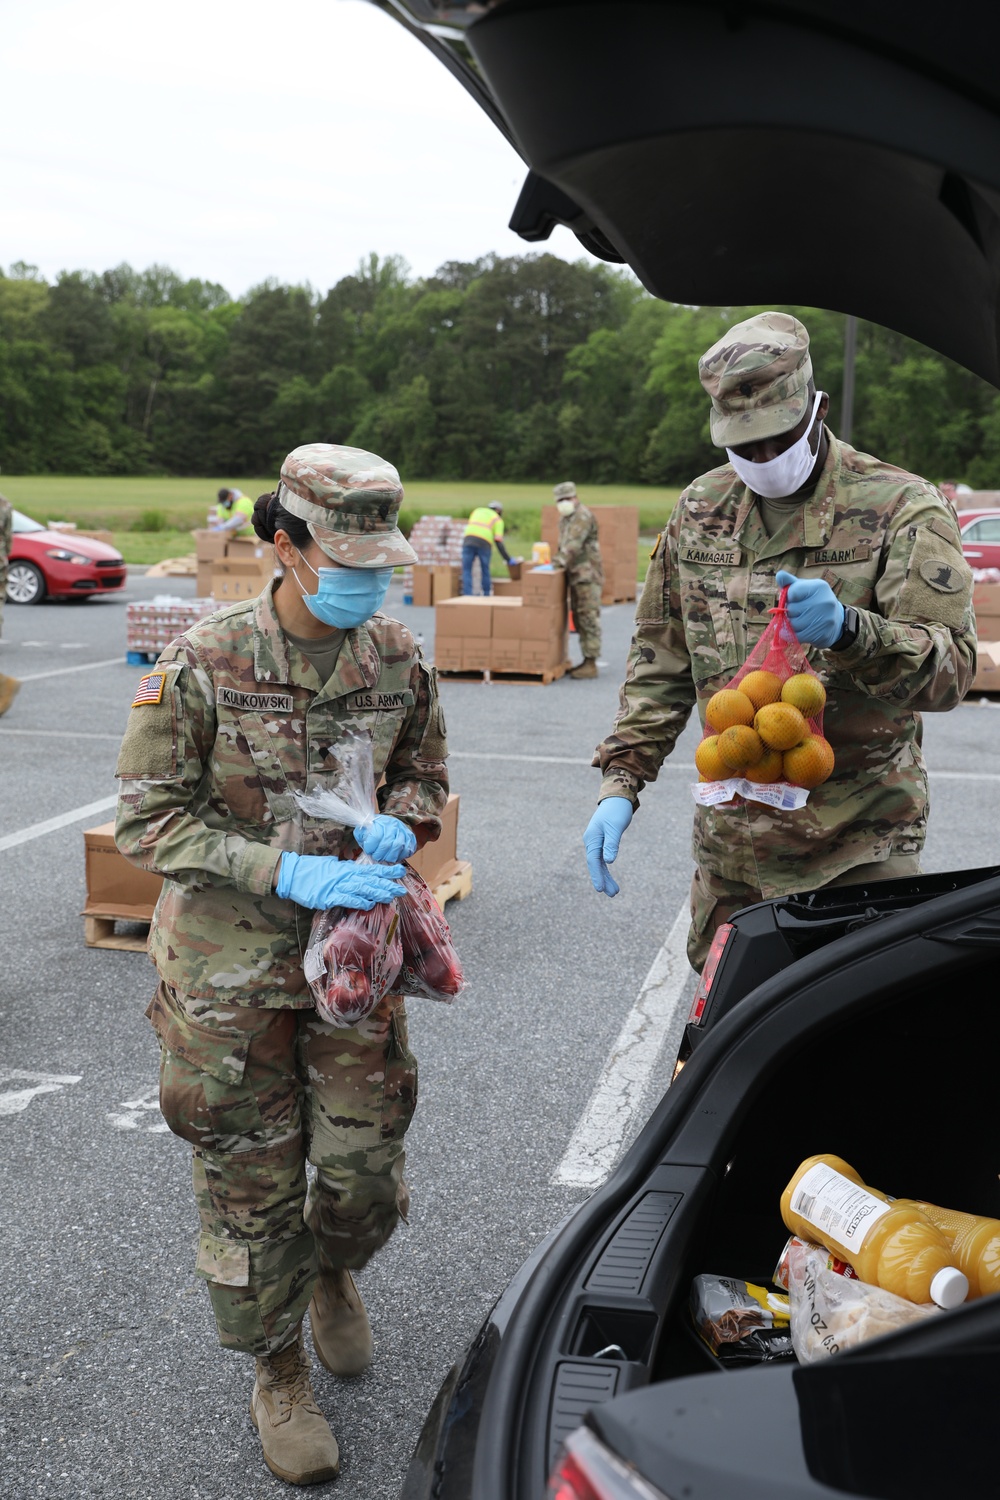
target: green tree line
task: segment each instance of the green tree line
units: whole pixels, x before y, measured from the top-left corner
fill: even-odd
[[[51,284],[22,262],[0,275],[0,467],[14,473],[194,475],[273,472],[289,448],[310,440],[345,442],[384,454],[409,478],[500,481],[548,480],[569,474],[579,482],[682,484],[719,460],[708,439],[708,402],[697,379],[697,358],[730,324],[757,309],[689,307],[654,300],[628,274],[605,266],[542,254],[446,263],[431,278],[413,278],[402,258],[371,256],[325,293],[268,280],[237,300],[216,283],[184,279],[165,267],[64,272]],[[953,478],[980,487],[1000,487],[1000,397],[993,388],[949,361],[880,326],[861,322],[858,328],[854,444],[938,481]],[[838,313],[788,306],[810,329],[817,385],[830,392],[834,430],[840,416],[844,319]]]

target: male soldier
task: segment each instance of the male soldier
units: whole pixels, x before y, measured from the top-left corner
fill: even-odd
[[[554,565],[566,569],[569,600],[584,660],[566,675],[579,679],[598,677],[597,661],[601,644],[601,599],[603,572],[596,521],[591,511],[580,503],[573,482],[556,484],[553,492],[560,519],[557,551],[553,559]]]
[[[252,522],[254,503],[237,488],[220,488],[217,495],[216,520],[209,529],[228,533],[234,536],[251,536],[253,531]]]
[[[2,621],[12,534],[12,509],[9,501],[0,494],[0,628]],[[0,717],[9,709],[20,686],[19,680],[0,673]]]
[[[599,805],[584,837],[594,887],[612,896],[620,889],[608,871],[645,783],[654,779],[692,711],[730,680],[760,638],[781,588],[786,585],[789,620],[828,692],[823,728],[835,752],[835,770],[798,811],[780,811],[753,801],[696,809],[689,959],[700,971],[716,928],[747,903],[832,884],[855,884],[916,873],[927,821],[927,779],[921,752],[921,710],[945,711],[959,704],[975,674],[976,646],[970,571],[963,558],[954,510],[928,482],[848,446],[823,426],[829,398],[814,388],[807,330],[792,316],[768,311],[735,326],[702,357],[698,373],[712,401],[711,436],[730,460],[686,488],[656,545],[643,591],[616,726],[594,756],[604,772]]]

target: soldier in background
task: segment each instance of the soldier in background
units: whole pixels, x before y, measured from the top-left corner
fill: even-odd
[[[6,587],[12,536],[12,508],[9,501],[0,494],[0,629],[2,629],[3,610],[6,594]],[[20,681],[10,676],[0,673],[0,717],[9,709],[20,687]]]
[[[134,864],[165,877],[149,944],[161,981],[147,1013],[161,1044],[161,1109],[171,1130],[194,1147],[194,1183],[201,1228],[196,1271],[207,1283],[222,1345],[257,1358],[251,1409],[269,1469],[291,1484],[322,1483],[338,1473],[338,1445],[313,1396],[302,1328],[308,1307],[315,1351],[332,1374],[357,1375],[373,1356],[370,1325],[352,1276],[386,1242],[409,1205],[402,1145],[416,1099],[416,1061],[409,1049],[403,997],[391,993],[354,1029],[320,1022],[301,965],[314,910],[368,909],[401,893],[402,860],[439,833],[447,796],[446,743],[435,678],[405,626],[379,613],[395,565],[415,560],[396,523],[403,489],[393,466],[365,451],[319,443],[296,448],[285,460],[276,494],[259,497],[253,514],[257,535],[274,545],[285,574],[255,598],[224,608],[179,636],[139,685],[119,757],[118,847]],[[292,793],[337,781],[339,741],[348,729],[371,736],[380,814],[359,834],[300,814]],[[379,864],[356,864],[357,844]],[[316,1169],[307,1191],[307,1161]]]
[[[560,519],[557,550],[553,560],[554,565],[566,569],[569,600],[583,657],[583,661],[566,675],[577,679],[598,677],[597,661],[601,645],[601,602],[603,572],[596,521],[591,511],[580,503],[573,482],[556,484],[553,492]]]
[[[752,801],[696,809],[689,958],[700,971],[718,925],[753,901],[836,884],[855,884],[916,873],[926,830],[928,799],[920,711],[947,711],[960,703],[976,672],[976,641],[969,568],[964,559],[953,508],[930,483],[841,443],[824,424],[829,398],[815,389],[806,328],[791,316],[768,311],[735,326],[702,357],[698,373],[712,401],[711,436],[729,460],[687,487],[657,543],[641,599],[618,717],[595,757],[603,772],[599,806],[584,836],[592,883],[611,897],[620,889],[608,870],[646,782],[653,780],[692,712],[732,678],[759,640],[781,588],[786,585],[789,620],[827,690],[824,731],[835,752],[835,770],[798,811],[780,811]]]

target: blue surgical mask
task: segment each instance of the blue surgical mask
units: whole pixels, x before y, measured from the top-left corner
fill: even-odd
[[[303,602],[316,618],[334,628],[349,629],[362,624],[380,608],[385,598],[393,573],[393,568],[363,569],[344,566],[313,568],[300,552],[300,558],[319,580],[316,594],[303,593]],[[291,568],[296,580],[303,589],[296,570]]]

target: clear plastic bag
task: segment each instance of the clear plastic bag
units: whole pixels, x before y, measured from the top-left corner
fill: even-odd
[[[792,1238],[784,1256],[791,1310],[791,1337],[796,1357],[803,1363],[814,1362],[940,1312],[933,1304],[916,1304],[834,1269],[829,1251],[822,1246]]]
[[[430,889],[419,874],[408,869],[403,881],[406,894],[397,901],[403,952],[403,961],[398,985],[406,996],[420,997],[450,1003],[464,987],[464,977],[447,922]]]
[[[416,872],[408,869],[403,879],[404,896],[366,911],[336,908],[314,914],[303,966],[320,1018],[335,1026],[354,1027],[393,989],[414,997],[451,1002],[464,986],[464,978],[446,921],[429,888]],[[336,747],[341,774],[336,788],[296,794],[303,811],[348,827],[362,828],[374,821],[376,805],[371,742],[365,735],[348,732]],[[362,852],[357,863],[376,863]]]
[[[704,734],[695,756],[701,778],[691,789],[696,803],[710,807],[743,798],[790,811],[804,806],[811,789],[825,781],[833,768],[833,753],[823,734],[824,689],[790,623],[785,606],[787,591],[784,587],[760,641],[732,680],[709,700]],[[740,765],[743,753],[749,758]]]
[[[368,911],[340,908],[315,912],[302,965],[321,1019],[338,1027],[353,1027],[366,1017],[395,986],[404,958],[396,902],[378,904]],[[345,827],[363,828],[373,822],[376,812],[372,747],[368,736],[349,731],[337,745],[337,757],[341,772],[336,789],[326,788],[295,794],[301,808],[312,816],[324,818]],[[370,865],[376,862],[361,852],[357,863]]]

